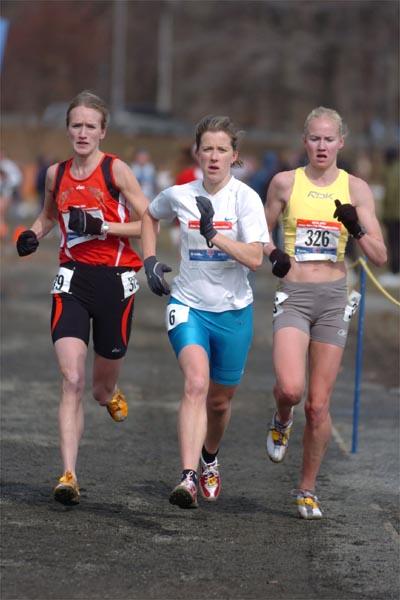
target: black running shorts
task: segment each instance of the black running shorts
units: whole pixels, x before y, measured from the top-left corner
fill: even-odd
[[[91,322],[93,329],[93,343],[95,352],[102,357],[110,359],[118,359],[125,356],[130,336],[132,319],[134,307],[134,294],[138,288],[134,272],[128,267],[114,267],[89,265],[72,261],[62,264],[53,285],[52,291],[53,299],[51,321],[51,330],[53,342],[65,337],[73,337],[81,339],[87,346],[89,342]]]

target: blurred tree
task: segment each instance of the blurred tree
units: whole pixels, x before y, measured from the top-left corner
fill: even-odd
[[[156,110],[159,88],[159,22],[167,1],[172,15],[172,78],[170,91],[173,115],[194,123],[206,112],[228,112],[245,127],[288,133],[299,130],[307,113],[318,104],[333,106],[352,122],[352,134],[368,134],[374,121],[376,130],[398,127],[399,85],[399,4],[398,0],[350,0],[346,2],[311,0],[300,2],[288,0],[209,0],[205,3],[185,0],[135,0],[127,2],[126,37],[126,69],[124,97],[127,107]],[[91,88],[110,102],[112,80],[113,0],[57,0],[2,0],[2,15],[11,21],[4,61],[1,106],[3,112],[28,112],[40,115],[46,106],[57,101],[67,101],[81,89]]]

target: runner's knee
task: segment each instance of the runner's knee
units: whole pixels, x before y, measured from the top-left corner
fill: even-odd
[[[305,413],[307,424],[312,427],[316,428],[320,426],[326,419],[329,415],[329,402],[324,402],[310,401],[308,398],[305,404]]]
[[[281,402],[294,406],[300,403],[303,395],[304,390],[304,386],[294,383],[296,382],[286,381],[288,382],[276,384],[274,387],[274,394],[276,399]]]
[[[82,395],[85,383],[85,378],[83,374],[78,370],[70,368],[62,368],[63,384],[63,392],[73,393],[75,395]]]
[[[233,391],[232,393],[210,397],[208,397],[207,402],[207,408],[214,413],[224,413],[230,408],[230,404],[233,396]]]
[[[200,399],[204,399],[207,394],[209,382],[207,377],[199,373],[191,376],[185,380],[184,391],[184,397],[188,400],[194,402]]]

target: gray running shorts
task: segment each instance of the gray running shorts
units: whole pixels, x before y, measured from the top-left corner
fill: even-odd
[[[273,331],[288,327],[294,327],[304,332],[314,341],[336,345],[344,349],[348,331],[349,319],[345,317],[345,310],[347,303],[347,290],[346,277],[332,282],[316,283],[309,283],[281,281],[276,292],[273,313]]]

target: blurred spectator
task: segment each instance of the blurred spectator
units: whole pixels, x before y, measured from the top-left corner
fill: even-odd
[[[0,239],[5,238],[9,230],[9,227],[7,221],[7,216],[10,208],[12,208],[16,215],[18,213],[18,208],[21,203],[21,188],[23,181],[23,174],[16,162],[7,157],[4,151],[0,151]]]
[[[7,157],[5,153],[1,150],[0,157],[0,168],[2,175],[2,193],[10,197],[10,201],[17,209],[17,205],[21,202],[21,188],[23,181],[23,174],[16,162]]]
[[[9,228],[7,222],[7,213],[12,199],[11,196],[11,188],[8,183],[7,173],[0,167],[0,239],[5,238],[8,232]]]
[[[388,148],[385,154],[385,162],[383,174],[384,191],[383,204],[382,219],[386,229],[390,271],[379,278],[380,283],[384,286],[391,287],[396,287],[400,285],[400,258],[399,254],[400,234],[400,191],[399,187],[400,173],[399,152],[399,148]]]
[[[130,165],[146,197],[151,201],[156,196],[156,169],[151,159],[151,156],[148,150],[143,148],[136,151],[134,157],[134,162]]]
[[[166,162],[159,165],[157,169],[156,182],[156,194],[167,188],[174,185],[175,181],[173,175],[172,177],[171,169],[170,165]]]
[[[190,147],[185,147],[181,149],[181,153],[179,158],[178,171],[176,175],[175,182],[176,185],[181,185],[203,178],[202,172],[198,164],[195,152],[197,147],[194,145]],[[181,241],[180,236],[180,230],[179,221],[175,219],[173,226],[170,230],[170,238],[174,245],[179,246]]]
[[[45,192],[46,173],[49,166],[57,161],[48,158],[44,156],[39,156],[37,160],[37,169],[35,186],[38,199],[39,203],[40,211],[43,207]]]
[[[243,156],[242,161],[242,166],[234,165],[231,169],[232,175],[237,179],[244,182],[248,184],[249,179],[252,177],[257,169],[257,159],[250,155],[246,155],[248,156]]]
[[[279,160],[276,152],[269,150],[263,155],[262,164],[247,181],[248,185],[258,193],[264,206],[265,204],[267,192],[271,180],[275,174],[282,170],[286,170]],[[280,221],[278,221],[272,233],[272,238],[273,242],[277,248],[283,249],[284,244],[282,228]]]
[[[258,193],[261,199],[263,204],[265,204],[268,187],[272,178],[280,169],[279,159],[275,151],[266,151],[262,160],[262,164],[247,181],[248,185]]]
[[[184,147],[181,151],[181,155],[179,159],[179,163],[182,168],[178,170],[175,181],[176,185],[182,185],[198,179],[202,179],[203,176],[200,168],[199,168],[195,154],[195,146],[190,147]]]

